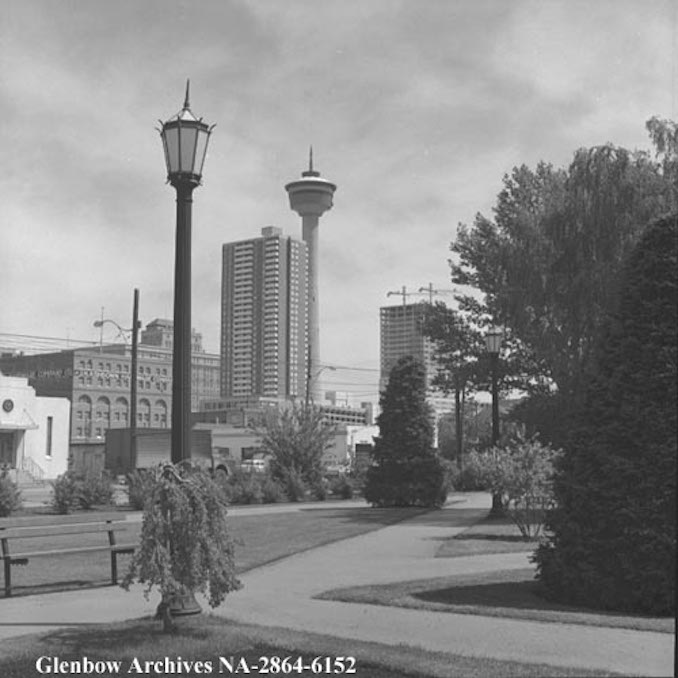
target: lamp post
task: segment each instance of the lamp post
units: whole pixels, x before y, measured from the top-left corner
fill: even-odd
[[[191,112],[189,101],[189,83],[187,82],[184,106],[180,112],[164,123],[159,131],[163,142],[167,173],[167,181],[176,189],[176,231],[174,297],[173,364],[171,431],[171,461],[176,464],[190,457],[191,443],[190,433],[191,395],[191,238],[192,192],[200,183],[209,139],[213,126],[209,126]]]
[[[104,323],[113,324],[119,331],[119,332],[126,344],[125,332],[130,332],[132,336],[131,359],[130,390],[130,406],[129,410],[130,416],[129,424],[130,434],[130,463],[132,469],[136,468],[137,457],[136,452],[137,403],[138,339],[138,331],[140,324],[138,318],[139,296],[139,290],[135,288],[133,300],[133,320],[131,329],[124,329],[116,322],[112,320],[103,318],[93,323],[95,327],[103,328]]]
[[[499,408],[498,385],[498,362],[499,354],[503,337],[503,333],[501,329],[497,327],[493,327],[488,330],[485,338],[486,344],[486,349],[489,355],[491,363],[491,376],[492,384],[491,388],[492,396],[492,444],[494,448],[499,442],[500,431],[499,428]],[[490,515],[496,517],[503,515],[503,509],[500,493],[493,493],[492,500],[492,507]]]

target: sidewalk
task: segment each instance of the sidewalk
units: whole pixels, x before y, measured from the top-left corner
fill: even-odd
[[[228,596],[226,603],[212,613],[231,620],[393,645],[411,645],[431,651],[580,668],[594,668],[645,676],[671,676],[673,671],[673,634],[660,633],[402,609],[312,599],[314,595],[335,588],[366,584],[374,584],[530,566],[525,553],[449,558],[433,558],[440,541],[464,530],[469,521],[455,516],[455,508],[489,508],[489,496],[472,493],[464,503],[452,503],[443,509],[373,532],[305,552],[242,574],[243,589]],[[146,603],[138,587],[131,594],[113,587],[0,600],[0,639],[75,624],[120,621],[154,614],[157,596]]]

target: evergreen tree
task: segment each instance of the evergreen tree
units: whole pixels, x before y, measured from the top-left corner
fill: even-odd
[[[430,408],[426,401],[426,381],[424,366],[411,356],[402,357],[391,371],[388,385],[380,398],[381,412],[377,420],[381,434],[376,438],[373,453],[374,465],[368,469],[365,490],[365,499],[374,506],[415,506],[440,507],[446,500],[445,474],[443,467],[433,447],[433,426]]]
[[[577,426],[559,464],[555,480],[556,507],[548,517],[549,538],[537,551],[538,576],[551,596],[562,600],[608,609],[667,615],[675,611],[676,539],[677,376],[678,216],[674,215],[651,223],[625,264],[617,309],[608,319],[597,348],[595,370],[589,379],[586,396]]]

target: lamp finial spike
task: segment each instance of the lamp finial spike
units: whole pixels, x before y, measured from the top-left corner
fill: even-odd
[[[187,79],[186,88],[185,100],[184,105],[184,109],[189,109],[190,107],[189,99],[190,89],[190,79]]]

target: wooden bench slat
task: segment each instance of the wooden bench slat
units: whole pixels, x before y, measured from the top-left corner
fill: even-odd
[[[15,517],[11,518],[0,518],[0,529],[4,528],[37,526],[42,527],[53,525],[82,524],[112,521],[126,521],[126,514],[119,512],[114,512],[98,513],[97,512],[90,514],[84,513],[80,513],[65,515],[43,515]]]
[[[13,527],[4,529],[0,528],[0,538],[15,539],[45,537],[105,532],[110,531],[120,531],[130,524],[125,521],[117,521],[119,522],[59,525],[43,526]]]
[[[30,558],[46,556],[63,555],[78,553],[116,551],[120,552],[126,549],[135,549],[137,545],[131,544],[117,544],[113,545],[101,545],[77,547],[66,549],[58,549],[46,551],[11,553],[8,557],[10,560],[22,558]],[[0,555],[0,561],[4,556]]]

